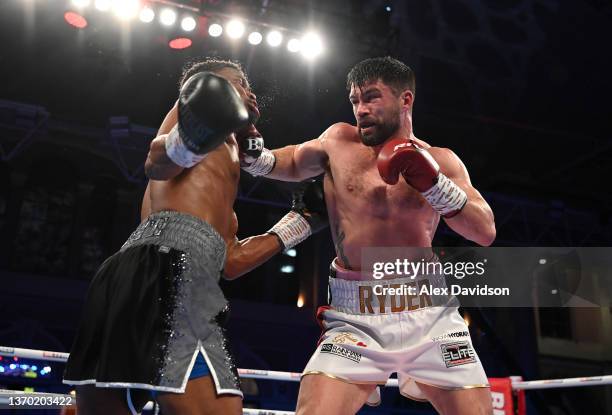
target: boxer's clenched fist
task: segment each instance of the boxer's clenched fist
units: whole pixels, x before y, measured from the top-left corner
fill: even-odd
[[[420,192],[435,210],[442,215],[449,218],[460,212],[467,202],[467,197],[464,191],[451,180],[440,172],[440,168],[438,164],[427,150],[420,147],[415,141],[402,138],[393,138],[383,146],[378,156],[377,165],[381,177],[385,183],[393,185],[397,183],[400,173],[408,184]]]
[[[241,168],[247,172],[254,176],[260,176],[268,174],[274,168],[276,161],[274,154],[269,150],[264,147],[264,139],[253,124],[238,132],[236,136],[239,148],[239,155]]]
[[[302,183],[292,194],[292,210],[267,232],[277,236],[282,246],[282,250],[286,250],[300,243],[311,235],[320,231],[329,225],[321,183],[313,180],[309,180]]]
[[[244,129],[237,132],[236,135],[239,151],[239,155],[241,167],[247,167],[253,164],[261,155],[264,148],[264,139],[254,125],[252,123]]]
[[[414,141],[401,138],[393,138],[386,143],[381,150],[378,157],[377,162],[378,169],[383,181],[389,184],[396,184],[401,173],[407,183],[417,190],[421,192],[427,191],[436,183],[439,172],[439,167],[437,163],[427,151],[418,146]]]
[[[248,124],[249,120],[249,113],[238,92],[225,78],[210,72],[200,72],[189,78],[184,84],[181,89],[178,102],[178,124],[168,135],[165,142],[167,155],[175,164],[187,168],[191,167],[203,159],[205,154],[211,151],[223,142],[230,133]]]

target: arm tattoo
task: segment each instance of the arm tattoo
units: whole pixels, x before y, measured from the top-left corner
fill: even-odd
[[[342,261],[346,269],[352,269],[348,260],[344,252],[344,249],[342,243],[346,236],[344,232],[340,229],[339,223],[337,223],[335,228],[337,237],[336,240],[335,247],[338,255]]]

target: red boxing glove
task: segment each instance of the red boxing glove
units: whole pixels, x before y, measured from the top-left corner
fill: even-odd
[[[393,138],[385,144],[378,155],[377,166],[382,179],[386,183],[392,185],[397,184],[400,172],[408,184],[420,192],[425,199],[429,202],[433,209],[445,217],[449,218],[460,212],[467,202],[467,196],[463,190],[441,172],[438,164],[427,150],[420,147],[416,142],[402,138]]]
[[[407,183],[420,192],[424,192],[430,189],[437,181],[440,169],[437,163],[430,154],[419,146],[414,141],[401,138],[393,138],[386,143],[381,150],[378,156],[377,164],[379,172],[383,180],[388,184],[392,185],[397,184],[400,172]]]

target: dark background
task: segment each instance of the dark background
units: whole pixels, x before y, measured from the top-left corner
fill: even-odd
[[[300,1],[187,1],[182,4],[200,6],[204,16],[191,48],[180,51],[168,49],[167,42],[177,34],[157,24],[122,26],[108,14],[87,10],[88,27],[79,31],[64,22],[68,1],[3,0],[0,5],[0,274],[2,278],[0,344],[64,351],[70,347],[88,281],[104,258],[117,250],[136,225],[145,182],[142,166],[150,140],[177,96],[177,80],[186,62],[209,54],[242,61],[264,112],[259,127],[270,149],[314,138],[335,121],[354,122],[344,83],[347,71],[365,57],[392,55],[409,64],[416,72],[417,88],[414,115],[415,134],[433,145],[452,148],[467,165],[472,181],[490,203],[496,216],[497,246],[609,246],[612,241],[611,214],[612,139],[610,134],[612,79],[610,50],[612,7],[610,1],[514,0]],[[334,255],[328,230],[299,246],[295,259],[282,254],[238,281],[221,283],[234,309],[229,331],[241,367],[301,371],[314,347],[319,332],[313,318],[315,308],[326,301],[326,268]],[[529,379],[611,373],[611,361],[559,358],[538,354],[532,310],[469,310],[475,342],[489,376],[521,375]],[[296,29],[319,28],[327,47],[326,54],[310,63],[280,48],[206,36],[206,24],[218,13],[248,16],[254,21]],[[244,176],[235,208],[240,222],[239,237],[263,233],[285,213],[292,185]],[[531,413],[573,414],[586,407],[589,413],[612,413],[612,391],[601,387],[529,393]],[[259,407],[292,409],[297,385],[258,383],[258,392],[249,398]],[[428,405],[411,403],[388,390],[383,407],[370,413],[428,413]],[[554,311],[545,315],[550,335],[570,338],[566,312]],[[469,244],[441,225],[433,244],[439,246]],[[281,265],[295,265],[295,273],[279,273]],[[294,306],[300,293],[306,301],[303,309]],[[0,384],[12,385],[20,382],[0,377]],[[54,372],[59,380],[61,365]],[[53,388],[42,381],[40,388]]]

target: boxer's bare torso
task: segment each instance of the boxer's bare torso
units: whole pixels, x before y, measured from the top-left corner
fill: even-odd
[[[233,208],[240,176],[240,165],[236,132],[227,137],[225,142],[207,154],[201,162],[189,169],[182,169],[172,164],[166,163],[163,180],[151,180],[148,185],[143,200],[141,211],[141,220],[153,213],[166,210],[183,212],[197,217],[207,222],[227,241],[234,240],[238,226],[238,222]],[[232,83],[249,108],[259,114],[257,106],[246,79],[241,72],[231,68],[223,68],[217,73]],[[176,104],[165,117],[157,135],[167,135],[178,121]],[[151,148],[148,160],[149,166],[155,163],[149,163],[152,159],[169,161],[165,156],[165,149],[162,144]],[[257,130],[251,124],[243,133],[247,135]],[[175,172],[168,176],[167,171]],[[163,157],[158,156],[162,153]]]
[[[233,206],[236,197],[240,175],[240,164],[238,140],[259,135],[253,123],[238,132],[230,134],[223,143],[208,153],[205,158],[191,168],[185,169],[175,164],[166,156],[165,138],[178,121],[176,103],[166,116],[158,132],[158,137],[153,140],[144,169],[151,179],[146,189],[141,208],[141,219],[159,211],[177,211],[198,217],[212,226],[226,242],[226,260],[224,270],[225,278],[232,279],[240,276],[264,262],[280,250],[279,240],[276,236],[268,233],[240,240],[236,237],[238,222]],[[224,68],[216,72],[233,84],[250,110],[260,116],[255,99],[243,74],[239,71],[229,68]]]
[[[337,124],[322,137],[322,145],[328,156],[328,165],[325,172],[324,183],[325,195],[338,262],[342,267],[354,270],[360,270],[362,248],[371,247],[429,247],[439,222],[439,216],[418,192],[402,181],[393,187],[383,182],[376,166],[377,148],[364,146],[358,135],[357,128],[348,124]],[[417,141],[435,156],[436,150],[422,141]]]
[[[192,168],[183,170],[178,176],[166,181],[150,181],[144,196],[140,217],[144,219],[152,213],[167,210],[183,212],[197,217],[209,223],[226,240],[234,238],[239,223],[232,208],[236,197],[238,183],[240,176],[240,167],[238,155],[238,146],[235,138],[232,136],[224,143],[208,154],[204,160]]]

